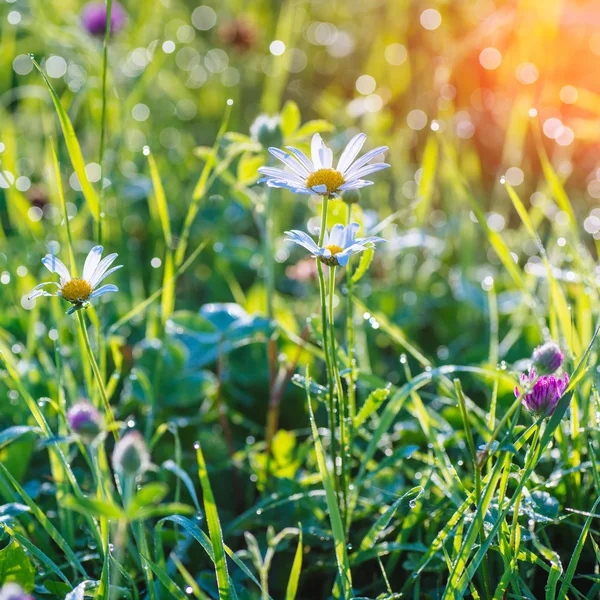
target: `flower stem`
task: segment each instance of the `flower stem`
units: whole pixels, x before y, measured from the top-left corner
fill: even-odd
[[[327,319],[327,310],[326,291],[323,270],[323,265],[317,257],[317,267],[320,291],[321,311],[321,323],[323,344],[328,382],[328,405],[330,436],[330,448],[333,467],[333,480],[336,493],[338,492],[338,487],[336,459],[337,454],[336,447],[335,406],[334,380],[329,349]],[[319,248],[323,245],[326,228],[328,203],[329,197],[323,196],[321,220],[321,226],[319,234]]]
[[[356,373],[354,348],[355,342],[353,305],[353,275],[351,267],[351,258],[350,256],[346,269],[347,305],[347,325],[347,352],[348,368],[347,383],[348,395],[349,441],[349,447],[351,449],[354,432],[353,424],[356,413]],[[351,221],[351,204],[347,204],[347,212],[346,225],[348,226]]]
[[[94,356],[87,330],[84,317],[80,309],[76,313],[79,326],[83,337],[86,350],[100,393],[106,414],[107,424],[111,430],[112,429],[115,440],[119,440],[119,433],[115,425],[115,421],[113,413],[98,365]]]
[[[341,475],[341,487],[343,506],[342,514],[344,521],[346,520],[347,504],[347,490],[346,479],[347,465],[346,456],[347,452],[346,413],[346,405],[337,359],[337,353],[335,335],[335,325],[333,305],[335,294],[335,267],[330,267],[329,276],[329,316],[330,338],[331,362],[336,385],[339,411],[340,437]]]

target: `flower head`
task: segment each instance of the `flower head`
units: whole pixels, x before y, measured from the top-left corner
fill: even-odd
[[[67,413],[67,420],[72,431],[79,436],[84,443],[88,444],[92,442],[100,432],[102,425],[102,417],[98,410],[87,400],[81,400],[71,407]]]
[[[345,227],[339,224],[333,226],[330,233],[325,232],[323,246],[319,247],[309,235],[302,231],[294,230],[285,232],[288,237],[295,243],[305,248],[311,252],[312,256],[318,258],[324,263],[330,266],[345,266],[352,255],[360,253],[369,248],[374,244],[386,241],[379,237],[355,238],[359,228],[359,223],[351,223]]]
[[[0,600],[34,600],[33,596],[28,594],[16,583],[11,582],[9,583],[5,583],[3,587],[0,590]]]
[[[338,196],[344,191],[360,189],[373,183],[362,178],[390,166],[385,163],[371,163],[377,156],[386,151],[388,147],[380,147],[366,153],[355,161],[366,139],[366,135],[362,133],[356,135],[348,143],[334,169],[332,150],[326,147],[319,133],[313,136],[311,144],[311,159],[298,149],[288,146],[288,152],[273,147],[269,148],[269,152],[287,166],[289,170],[269,167],[260,167],[257,171],[266,176],[258,182],[265,182],[269,187],[284,188],[300,194],[317,194],[325,196]]]
[[[551,374],[559,369],[563,362],[564,356],[556,342],[550,341],[536,348],[532,355],[532,364],[538,374],[543,375]]]
[[[111,254],[101,260],[103,246],[96,246],[90,250],[85,262],[82,277],[72,278],[66,266],[55,256],[48,254],[41,261],[48,270],[59,275],[61,283],[53,282],[45,282],[38,285],[31,292],[29,300],[40,296],[60,296],[75,306],[69,309],[68,314],[87,306],[90,300],[110,292],[118,292],[117,286],[110,284],[98,287],[98,283],[123,266],[121,265],[108,269],[118,255]],[[50,285],[58,286],[54,293],[47,292],[44,288]]]
[[[126,476],[135,477],[147,471],[150,466],[150,455],[145,442],[141,434],[136,431],[130,431],[117,442],[113,451],[112,459],[113,467],[116,472]]]
[[[250,127],[250,135],[253,141],[259,142],[263,146],[268,146],[282,143],[283,135],[281,128],[281,119],[279,115],[273,116],[271,117],[265,114],[260,114],[255,120]]]
[[[106,6],[104,1],[94,1],[86,4],[81,13],[81,22],[83,27],[90,35],[97,36],[103,36],[106,30],[107,18]],[[113,0],[111,11],[111,22],[110,29],[111,33],[118,33],[125,26],[127,19],[127,14],[122,5]]]
[[[525,408],[532,414],[538,416],[550,416],[554,411],[567,386],[570,377],[565,373],[562,377],[554,375],[546,375],[539,377],[534,384],[532,389],[523,396],[522,403]],[[516,398],[530,386],[537,376],[535,369],[532,368],[529,373],[521,376],[522,391],[517,385],[514,390]]]

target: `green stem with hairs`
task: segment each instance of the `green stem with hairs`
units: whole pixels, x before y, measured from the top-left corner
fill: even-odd
[[[115,425],[115,421],[113,413],[104,384],[101,373],[93,352],[82,312],[79,309],[76,313],[79,326],[83,337],[86,350],[99,391],[105,409],[108,427],[112,429],[115,440],[119,440],[119,433]]]
[[[347,452],[346,409],[346,405],[337,359],[337,352],[335,334],[334,305],[335,291],[335,267],[331,266],[329,273],[329,317],[330,339],[331,361],[337,392],[339,412],[340,446],[341,468],[341,490],[343,506],[342,515],[344,521],[346,520],[347,506],[347,486],[346,481],[347,465],[346,456]]]
[[[338,488],[336,458],[337,453],[336,448],[335,405],[334,380],[329,349],[327,319],[327,309],[326,292],[322,262],[317,258],[317,266],[319,283],[321,307],[321,321],[323,344],[328,382],[328,405],[330,436],[330,448],[333,467],[333,480],[336,493],[338,492]],[[321,220],[321,228],[319,234],[319,247],[323,246],[326,229],[329,196],[323,196]]]

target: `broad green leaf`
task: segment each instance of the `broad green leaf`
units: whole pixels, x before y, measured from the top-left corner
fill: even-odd
[[[284,138],[288,138],[290,136],[300,127],[301,119],[300,111],[297,104],[293,101],[289,99],[285,104],[281,112],[281,128]]]
[[[28,556],[20,545],[15,541],[11,541],[8,545],[0,551],[0,586],[10,582],[18,583],[25,591],[30,592],[33,590],[35,577],[35,570]]]

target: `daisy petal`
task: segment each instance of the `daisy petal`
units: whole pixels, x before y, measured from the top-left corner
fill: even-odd
[[[62,261],[56,257],[50,254],[48,254],[41,260],[44,265],[50,272],[59,274],[62,283],[71,279],[70,273]]]
[[[314,165],[306,155],[298,149],[291,146],[287,146],[286,149],[306,168],[309,173],[312,173],[315,169]]]
[[[345,228],[344,235],[342,239],[342,244],[340,245],[344,248],[348,247],[352,245],[355,237],[360,227],[359,223],[352,222]]]
[[[269,187],[280,189],[287,189],[295,193],[312,195],[313,193],[311,190],[305,187],[297,187],[293,184],[288,181],[272,179],[267,179],[266,182]]]
[[[344,234],[344,226],[340,224],[335,224],[331,229],[330,237],[328,245],[342,246]]]
[[[46,292],[43,288],[49,285],[53,285],[58,286],[59,284],[55,282],[44,282],[34,287],[28,297],[29,300],[33,299],[40,296],[53,296],[58,294],[52,293]]]
[[[285,231],[285,234],[295,243],[302,246],[311,252],[315,253],[319,251],[319,248],[312,238],[304,232],[297,230]]]
[[[365,142],[367,137],[363,132],[353,137],[346,146],[337,164],[337,170],[343,174],[357,156]]]
[[[97,277],[93,284],[91,284],[93,288],[94,288],[106,278],[116,271],[123,267],[123,265],[118,265],[106,271],[99,277]]]
[[[95,298],[111,292],[116,292],[118,291],[118,287],[112,284],[107,284],[95,290],[90,294],[89,298]]]
[[[351,181],[360,179],[365,176],[369,175],[376,172],[390,167],[390,165],[386,163],[376,163],[374,164],[367,165],[357,170],[353,170],[352,175],[349,175],[347,181]]]
[[[110,266],[118,256],[119,254],[113,253],[102,259],[98,265],[89,281],[89,282],[93,289],[98,283],[103,278],[104,274]]]
[[[324,145],[320,134],[316,133],[312,138],[311,143],[311,155],[312,161],[316,171],[324,167],[321,158],[321,152]]]
[[[295,158],[282,150],[274,147],[271,147],[267,150],[275,157],[286,165],[300,177],[304,178],[310,174],[300,161]]]
[[[89,282],[91,279],[100,261],[102,254],[103,250],[103,246],[95,246],[89,252],[84,265],[83,274],[83,279]]]
[[[258,170],[259,173],[272,177],[278,180],[288,180],[298,185],[305,186],[306,179],[299,176],[294,173],[288,172],[278,168],[266,167],[260,167]]]
[[[365,245],[379,243],[385,243],[386,241],[385,239],[375,236],[370,236],[372,237],[363,238],[359,238],[355,240],[355,243],[358,244]]]
[[[340,186],[339,191],[344,191],[348,190],[359,189],[373,184],[374,182],[367,180],[362,180],[353,180]]]
[[[343,174],[346,180],[347,181],[354,178],[354,173],[363,166],[368,163],[380,154],[385,153],[389,147],[383,146],[374,149],[366,153],[352,164],[344,174]]]
[[[320,194],[327,192],[327,186],[324,184],[321,184],[314,186],[311,188],[315,193]]]

